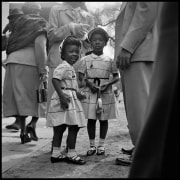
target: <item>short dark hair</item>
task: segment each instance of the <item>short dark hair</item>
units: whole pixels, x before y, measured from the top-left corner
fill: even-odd
[[[75,45],[81,48],[81,43],[79,39],[77,37],[73,36],[69,36],[65,38],[63,42],[63,44],[61,50],[61,57],[64,61],[65,60],[64,56],[65,54],[65,50],[67,45]]]

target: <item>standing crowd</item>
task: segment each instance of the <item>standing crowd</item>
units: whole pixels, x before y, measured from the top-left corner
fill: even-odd
[[[178,26],[177,17],[178,7],[176,2],[123,2],[115,23],[115,47],[114,60],[105,55],[103,51],[109,40],[109,35],[103,28],[95,27],[94,17],[88,11],[84,2],[64,2],[51,8],[49,15],[49,22],[40,16],[41,4],[33,2],[25,2],[21,9],[14,9],[8,17],[9,23],[3,31],[2,51],[6,51],[7,58],[3,65],[6,70],[3,91],[3,117],[16,117],[15,122],[5,128],[20,130],[20,137],[22,145],[31,141],[39,141],[36,132],[36,125],[40,117],[46,118],[46,125],[53,128],[51,163],[65,162],[82,165],[86,163],[76,152],[76,141],[79,130],[86,127],[89,139],[89,147],[86,153],[88,156],[105,154],[105,142],[108,129],[108,122],[112,119],[117,119],[117,102],[112,86],[121,80],[125,109],[130,136],[134,147],[130,149],[120,149],[126,156],[120,156],[115,159],[116,164],[126,166],[131,165],[129,177],[176,177],[178,173],[178,161],[170,158],[169,151],[178,156],[178,145],[171,142],[173,136],[178,137],[177,130],[177,86],[178,74],[177,35]],[[95,144],[97,119],[100,123],[99,144]],[[62,149],[61,144],[64,132],[68,128],[68,133],[66,141],[66,148]],[[32,116],[31,122],[26,125],[27,116]],[[170,166],[174,162],[174,169]]]

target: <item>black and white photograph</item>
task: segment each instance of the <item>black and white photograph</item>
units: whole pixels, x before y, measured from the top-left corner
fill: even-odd
[[[105,178],[109,179],[122,178],[179,178],[179,149],[178,96],[178,1],[164,2],[150,2],[90,1],[36,2],[17,2],[1,1],[2,18],[1,53],[1,76],[2,83],[1,100],[2,119],[1,128],[2,134],[1,143],[2,159],[2,166],[1,179],[16,178],[50,178],[64,179],[69,178]]]

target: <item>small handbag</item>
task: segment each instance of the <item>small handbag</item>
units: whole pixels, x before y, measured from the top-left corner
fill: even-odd
[[[47,82],[44,82],[42,80],[39,86],[39,88],[40,89],[36,90],[37,96],[37,102],[40,103],[47,102]]]

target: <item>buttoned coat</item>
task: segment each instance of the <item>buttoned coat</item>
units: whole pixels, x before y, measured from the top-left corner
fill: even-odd
[[[158,6],[157,5],[158,2],[123,2],[121,7],[120,12],[116,20],[116,24],[115,29],[116,33],[115,38],[115,61],[119,52],[120,48],[123,48],[127,50],[132,54],[131,61],[131,62],[136,61],[154,61],[152,57],[153,57],[152,48],[153,30],[155,19],[156,19]]]

